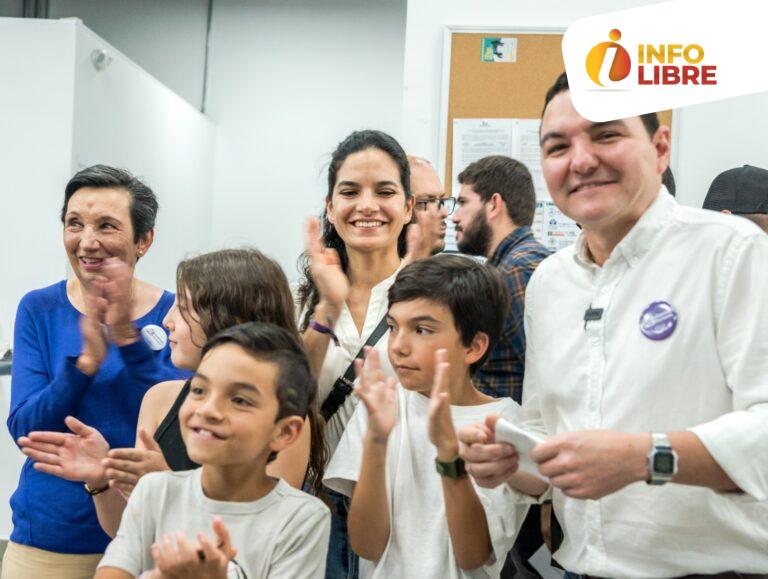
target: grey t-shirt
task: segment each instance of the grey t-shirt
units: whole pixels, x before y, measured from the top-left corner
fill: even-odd
[[[237,553],[236,559],[230,565],[229,576],[255,578],[323,578],[330,531],[330,514],[328,508],[317,498],[293,488],[280,479],[272,491],[258,501],[242,503],[211,500],[203,494],[201,482],[201,469],[181,472],[155,472],[142,477],[132,493],[122,518],[118,534],[108,547],[99,567],[119,568],[135,576],[155,567],[150,547],[168,533],[185,532],[189,540],[196,541],[197,532],[204,532],[215,541],[212,525],[215,516],[220,516],[227,528]]]

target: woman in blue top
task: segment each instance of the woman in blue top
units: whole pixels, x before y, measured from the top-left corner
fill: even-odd
[[[19,303],[15,325],[11,404],[7,425],[14,440],[34,430],[67,431],[64,420],[69,414],[99,429],[112,447],[132,446],[140,404],[145,391],[155,383],[184,376],[173,367],[162,320],[174,302],[173,294],[132,277],[136,263],[150,249],[158,203],[152,191],[128,172],[98,164],[77,173],[66,186],[62,213],[64,245],[75,277],[29,293]],[[2,577],[69,578],[92,577],[101,554],[110,540],[99,525],[89,492],[97,490],[34,470],[29,459],[22,468],[19,485],[11,500],[14,528],[3,560]]]

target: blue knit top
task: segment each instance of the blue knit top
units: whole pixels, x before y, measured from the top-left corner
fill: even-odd
[[[18,307],[14,331],[14,351],[11,388],[11,405],[7,424],[14,441],[34,430],[67,432],[64,417],[71,415],[100,431],[112,448],[133,447],[140,404],[146,391],[157,382],[187,377],[190,373],[178,370],[172,365],[167,342],[160,350],[153,350],[143,339],[122,348],[110,343],[108,353],[96,375],[89,377],[77,369],[76,364],[82,345],[79,323],[81,315],[68,300],[65,280],[48,287],[32,291],[23,297]],[[88,554],[103,552],[110,540],[99,525],[92,499],[85,491],[82,483],[68,481],[35,470],[28,458],[22,468],[18,488],[10,499],[14,527],[10,539],[14,542],[59,553]],[[155,336],[161,331],[163,319],[173,302],[174,295],[165,291],[152,310],[134,323],[140,329],[153,324]]]

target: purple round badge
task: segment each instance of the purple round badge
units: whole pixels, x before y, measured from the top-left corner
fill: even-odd
[[[672,305],[665,301],[658,301],[652,303],[642,312],[639,323],[641,332],[648,338],[654,340],[662,340],[668,338],[673,332],[677,324],[677,314]]]

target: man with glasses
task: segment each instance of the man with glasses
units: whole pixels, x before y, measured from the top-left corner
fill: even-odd
[[[445,219],[452,213],[455,206],[455,199],[451,196],[446,197],[443,186],[433,166],[425,159],[413,156],[408,157],[411,173],[410,187],[415,200],[413,219],[413,224],[418,223],[419,236],[417,246],[411,249],[410,255],[414,259],[419,259],[442,252],[445,246],[445,238],[446,228]]]

